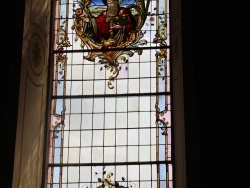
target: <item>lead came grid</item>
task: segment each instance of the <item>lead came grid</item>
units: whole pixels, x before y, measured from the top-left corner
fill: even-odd
[[[112,73],[112,67],[107,68],[105,63],[100,63],[100,57],[90,61],[83,57],[98,51],[97,49],[87,49],[86,45],[82,50],[82,41],[76,35],[75,31],[71,28],[74,23],[75,6],[80,1],[56,0],[55,13],[55,22],[54,67],[52,103],[51,107],[48,182],[48,187],[77,187],[86,188],[94,187],[99,188],[107,186],[107,182],[114,183],[113,187],[126,187],[141,188],[145,187],[160,188],[173,187],[172,135],[171,118],[171,92],[169,21],[168,1],[149,1],[149,7],[145,22],[141,29],[143,36],[141,46],[137,49],[129,45],[126,51],[133,51],[133,55],[125,53],[119,55],[117,68],[119,72],[118,76]],[[118,47],[117,51],[124,51]],[[112,75],[116,79],[109,79]],[[163,32],[165,37],[161,38]]]

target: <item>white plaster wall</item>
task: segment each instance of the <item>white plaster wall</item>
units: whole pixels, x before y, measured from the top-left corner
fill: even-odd
[[[13,178],[12,188],[41,188],[43,152],[45,117],[46,100],[47,80],[48,65],[49,45],[49,38],[50,0],[26,0],[25,5],[25,14],[24,27],[22,59],[20,83],[19,104],[19,111],[17,125],[16,141]]]

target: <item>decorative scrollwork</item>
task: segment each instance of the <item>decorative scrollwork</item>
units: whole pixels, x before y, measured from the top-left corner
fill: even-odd
[[[140,29],[141,29],[146,19],[148,3],[146,7],[144,0],[136,0],[136,4],[132,4],[124,7],[120,6],[118,1],[113,0],[107,1],[107,6],[90,6],[91,1],[78,0],[78,6],[74,10],[74,23],[72,28],[76,33],[75,41],[80,39],[82,48],[90,49],[87,56],[83,56],[84,59],[94,62],[96,58],[101,59],[100,63],[108,65],[105,67],[113,74],[109,77],[108,88],[112,89],[115,87],[111,84],[117,77],[119,73],[117,57],[123,53],[128,53],[131,57],[136,51],[140,56],[143,50],[133,51],[126,48],[136,47],[147,44],[147,40],[141,40],[143,34]],[[114,51],[114,49],[123,49],[121,50]]]

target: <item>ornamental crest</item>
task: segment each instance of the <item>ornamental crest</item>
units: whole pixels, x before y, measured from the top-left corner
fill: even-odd
[[[99,63],[105,64],[106,69],[113,73],[109,78],[108,86],[111,90],[113,87],[111,82],[118,76],[119,72],[118,66],[119,62],[119,58],[122,54],[126,54],[131,57],[136,52],[141,56],[142,51],[135,48],[136,47],[147,44],[147,41],[142,39],[143,37],[143,33],[141,29],[145,22],[147,16],[147,12],[149,4],[149,0],[145,4],[144,0],[78,0],[78,5],[74,7],[74,23],[72,28],[76,33],[75,41],[81,39],[81,47],[88,50],[88,55],[83,57],[84,59],[95,62],[96,57],[100,58]]]

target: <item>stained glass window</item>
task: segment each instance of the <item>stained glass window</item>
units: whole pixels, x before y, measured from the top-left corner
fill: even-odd
[[[171,121],[172,117],[171,108],[172,108],[170,54],[170,33],[169,2],[164,0],[57,0],[54,6],[54,42],[52,63],[53,67],[52,91],[51,95],[49,157],[47,187],[60,188],[149,188],[172,188],[174,183],[173,174],[173,147],[172,142],[173,138]]]

